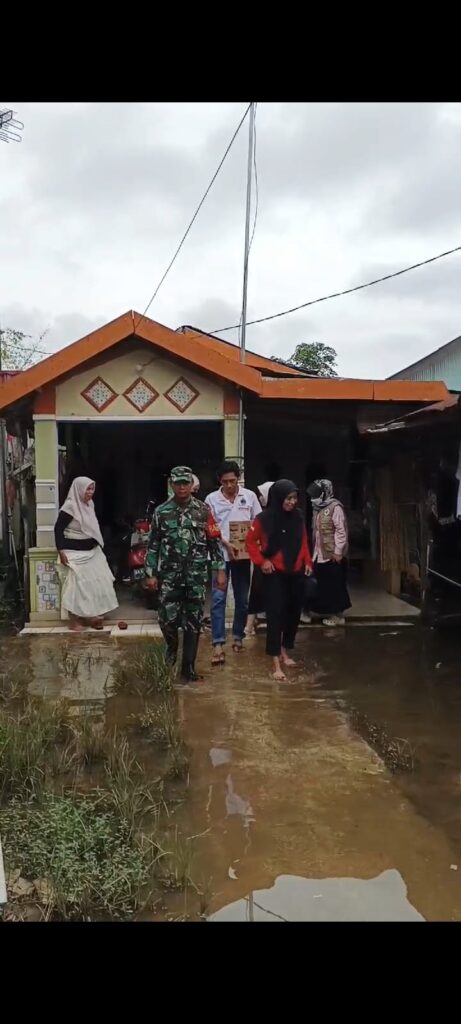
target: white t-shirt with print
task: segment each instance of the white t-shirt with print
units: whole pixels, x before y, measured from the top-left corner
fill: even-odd
[[[256,494],[240,485],[233,502],[229,500],[223,493],[221,488],[211,493],[205,498],[205,502],[210,508],[219,527],[224,540],[229,541],[231,522],[252,522],[262,510]],[[225,561],[230,560],[227,550],[223,548]]]

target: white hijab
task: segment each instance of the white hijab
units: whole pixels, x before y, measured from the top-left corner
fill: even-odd
[[[268,498],[269,492],[272,486],[273,486],[273,482],[266,482],[258,486],[258,491],[261,497],[261,504],[263,508],[267,507]]]
[[[73,482],[69,490],[68,495],[60,510],[70,515],[75,522],[84,536],[94,539],[103,547],[103,539],[97,518],[95,513],[93,499],[87,503],[83,500],[88,487],[95,482],[88,477],[77,477]]]

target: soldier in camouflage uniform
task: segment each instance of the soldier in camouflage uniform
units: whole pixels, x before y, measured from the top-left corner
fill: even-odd
[[[178,648],[178,630],[182,627],[184,631],[182,674],[190,682],[199,678],[195,670],[195,663],[204,607],[207,579],[207,558],[211,556],[212,569],[217,571],[217,586],[224,590],[226,583],[225,565],[220,540],[220,532],[210,511],[204,503],[191,495],[195,480],[189,467],[180,466],[171,470],[170,481],[174,495],[154,511],[146,559],[146,588],[159,591],[159,624],[166,642],[168,659],[175,664]]]

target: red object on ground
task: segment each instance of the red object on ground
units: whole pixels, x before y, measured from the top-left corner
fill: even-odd
[[[127,628],[127,622],[123,621],[119,621],[118,624],[118,628],[121,630],[126,630]]]

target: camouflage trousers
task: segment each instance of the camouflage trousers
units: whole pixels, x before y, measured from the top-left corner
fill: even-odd
[[[206,591],[206,576],[197,573],[185,574],[165,574],[160,581],[158,620],[163,636],[168,645],[177,645],[178,631],[181,627],[185,631],[199,633],[202,623]]]

